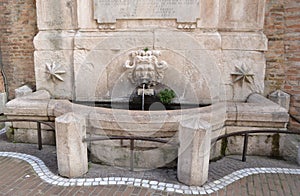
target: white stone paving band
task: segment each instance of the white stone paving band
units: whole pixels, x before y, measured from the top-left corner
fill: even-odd
[[[125,185],[148,188],[156,190],[188,194],[210,194],[221,189],[238,180],[251,175],[264,173],[268,174],[273,173],[281,174],[279,173],[290,174],[296,174],[300,175],[300,169],[278,168],[252,168],[242,169],[234,172],[218,180],[208,183],[201,187],[199,186],[188,186],[177,184],[161,182],[157,181],[134,178],[120,177],[91,178],[77,178],[67,179],[53,174],[47,167],[42,160],[34,156],[20,153],[10,152],[0,152],[0,156],[5,157],[15,158],[23,160],[29,163],[40,178],[46,182],[53,185],[64,186],[87,186],[110,185]]]
[[[4,128],[0,130],[0,135],[4,134],[5,132],[6,134],[6,128]]]

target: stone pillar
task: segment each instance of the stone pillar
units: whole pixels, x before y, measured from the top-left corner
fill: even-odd
[[[57,150],[57,154],[58,170],[60,175],[71,178],[75,177],[79,177],[88,172],[87,144],[81,141],[86,136],[85,119],[79,115],[72,113],[68,113],[55,119],[56,145]]]
[[[204,184],[208,179],[209,159],[210,154],[211,132],[211,127],[208,123],[196,118],[186,120],[182,121],[179,126],[179,138],[180,146],[178,152],[178,164],[177,168],[178,180],[183,183],[190,185],[200,186]]]

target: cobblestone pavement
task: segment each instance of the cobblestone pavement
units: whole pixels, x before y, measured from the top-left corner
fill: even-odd
[[[54,185],[41,179],[41,177],[33,169],[35,165],[32,166],[24,161],[17,158],[5,157],[0,156],[0,195],[178,195],[183,192],[190,194],[206,194],[210,192],[204,191],[204,187],[191,187],[191,190],[187,191],[177,191],[178,193],[171,191],[168,192],[140,186],[124,184],[120,184],[89,186],[84,184],[75,186],[66,186],[62,184]],[[291,195],[298,196],[300,191],[300,169],[298,174],[292,174],[288,172],[284,173],[276,173],[277,171],[273,168],[273,173],[269,174],[267,173],[259,174],[259,173],[245,177],[236,180],[228,178],[232,183],[215,192],[213,187],[210,195],[271,195],[284,195],[282,196]],[[248,170],[244,170],[242,173],[246,172]]]
[[[90,169],[88,174],[79,179],[65,179],[57,176],[56,153],[54,146],[44,146],[42,151],[37,150],[37,146],[29,144],[19,144],[9,143],[0,137],[0,170],[0,195],[177,195],[181,193],[190,194],[234,195],[299,195],[300,189],[300,167],[295,163],[282,160],[276,160],[265,157],[257,157],[247,156],[247,162],[240,162],[241,156],[228,156],[218,161],[210,163],[209,176],[209,182],[202,187],[188,187],[177,182],[175,169],[158,169],[149,171],[131,172],[121,169],[90,164]],[[15,152],[21,152],[25,154],[13,153],[3,153],[4,151]],[[26,154],[36,155],[36,158]],[[291,168],[289,169],[280,169],[282,168]]]

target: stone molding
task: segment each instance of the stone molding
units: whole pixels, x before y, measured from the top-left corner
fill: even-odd
[[[202,108],[197,108],[179,111],[173,110],[168,111],[168,116],[172,117],[171,121],[175,123],[179,120],[173,117],[180,114],[181,118],[190,118],[194,115],[199,117],[199,115],[206,121],[210,123],[214,130],[224,126],[230,126],[234,125],[239,126],[249,126],[253,125],[262,127],[279,128],[285,129],[289,119],[289,115],[286,109],[262,96],[262,95],[255,93],[250,95],[246,103],[240,102],[222,102],[213,104],[213,105]],[[102,108],[93,108],[91,111],[91,107],[71,103],[67,100],[58,100],[50,99],[50,95],[45,91],[38,91],[29,95],[15,99],[7,103],[4,112],[9,118],[20,116],[24,117],[25,114],[28,119],[36,117],[46,119],[52,119],[67,113],[70,112],[80,113],[87,118],[94,116],[99,120],[109,121],[109,120],[114,119],[116,114],[120,116],[120,119],[124,119],[123,123],[130,123],[130,119],[126,118],[129,114],[127,110],[118,110],[118,113],[113,113],[112,109]],[[215,116],[211,119],[210,113],[217,109],[223,108],[221,107],[226,107],[225,111],[226,115]],[[130,111],[130,115],[133,115],[147,122],[146,118],[141,117],[149,112],[135,111]],[[162,117],[157,115],[158,120]]]
[[[176,21],[172,27],[184,30],[187,28],[178,28],[183,23],[192,23],[197,24],[189,27],[189,29],[199,28],[235,30],[240,31],[255,31],[263,29],[264,20],[265,0],[255,0],[251,1],[245,0],[236,1],[216,0],[200,0],[187,1],[181,0],[180,3],[171,1],[156,1],[156,3],[145,1],[140,1],[136,3],[134,8],[128,5],[126,0],[121,2],[113,1],[103,1],[99,2],[91,0],[37,0],[37,20],[39,30],[70,29],[80,29],[87,30],[100,28],[102,30],[113,30],[124,29],[124,27],[130,27],[128,21],[134,21],[138,24],[140,19],[144,19],[156,21],[167,21],[169,20]],[[162,23],[157,23],[158,26]],[[53,9],[48,9],[50,7]]]

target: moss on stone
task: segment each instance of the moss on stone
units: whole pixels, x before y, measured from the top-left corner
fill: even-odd
[[[277,134],[274,134],[272,137],[272,145],[271,156],[274,157],[278,157],[280,156],[280,152],[279,148],[280,146],[280,136],[277,132]]]
[[[6,131],[6,136],[9,141],[12,142],[14,141],[14,128],[12,127],[8,127]]]
[[[221,156],[225,156],[226,155],[226,151],[228,143],[228,139],[227,138],[223,138],[221,142],[222,142],[221,145]]]

